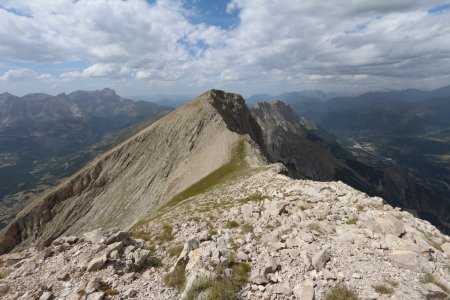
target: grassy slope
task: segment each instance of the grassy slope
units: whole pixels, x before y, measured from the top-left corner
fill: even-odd
[[[249,167],[249,166],[246,160],[246,141],[243,137],[232,151],[232,155],[228,163],[214,171],[183,191],[176,195],[168,202],[162,206],[154,213],[148,217],[136,223],[131,229],[136,229],[149,222],[164,215],[166,211],[192,197],[206,192],[224,183],[235,179],[245,174]]]

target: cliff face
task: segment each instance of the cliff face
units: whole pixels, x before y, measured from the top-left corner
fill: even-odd
[[[99,227],[111,227],[128,228],[147,214],[199,180],[225,164],[230,160],[237,145],[242,139],[248,143],[252,137],[259,137],[259,133],[242,98],[238,95],[213,90],[205,93],[184,106],[169,114],[151,126],[96,160],[66,182],[56,187],[44,197],[21,212],[15,220],[1,233],[0,246],[0,253],[28,246],[34,242],[38,245],[47,244],[61,234],[72,234]],[[254,142],[246,148],[248,156],[259,155],[251,152],[258,147]]]

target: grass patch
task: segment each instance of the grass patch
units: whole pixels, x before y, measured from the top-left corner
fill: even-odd
[[[356,207],[358,211],[358,212],[362,212],[364,210],[365,206],[361,204],[358,204]]]
[[[173,247],[168,250],[168,253],[170,257],[178,257],[181,253],[183,249],[183,245],[179,244]]]
[[[9,276],[12,271],[12,269],[3,269],[1,270],[0,271],[0,279],[3,279]]]
[[[148,258],[150,266],[157,268],[159,268],[163,266],[163,263],[161,259],[157,257],[150,257]]]
[[[246,263],[235,264],[232,260],[226,265],[221,265],[216,268],[216,271],[218,271],[217,278],[213,280],[208,278],[202,278],[196,281],[188,292],[186,300],[196,300],[200,294],[207,291],[207,295],[206,299],[211,300],[238,300],[237,294],[239,291],[248,281],[249,274],[251,270],[251,266]],[[232,268],[232,278],[227,278],[223,271],[228,268]]]
[[[239,223],[233,220],[229,220],[231,221],[227,221],[226,225],[227,226],[225,227],[230,229],[239,227]]]
[[[227,181],[235,178],[241,174],[244,170],[248,168],[248,165],[245,159],[245,140],[243,139],[239,141],[237,146],[233,149],[232,156],[229,162],[216,170],[188,188],[175,196],[165,205],[164,204],[163,208],[176,206],[180,202],[191,197],[201,194],[209,190],[213,187],[217,185]]]
[[[186,269],[186,263],[180,263],[178,264],[177,264],[173,271],[169,273],[164,277],[164,281],[167,286],[174,288],[179,291],[181,291],[184,287],[186,280],[185,267]]]
[[[420,282],[424,284],[431,283],[439,287],[448,294],[450,294],[450,290],[444,285],[440,282],[435,279],[433,275],[429,273],[426,273],[421,277]]]
[[[246,172],[249,168],[246,158],[246,141],[243,137],[237,144],[235,148],[232,151],[230,161],[214,171],[175,196],[169,201],[158,209],[155,213],[148,216],[135,223],[132,227],[132,231],[164,215],[166,211],[182,202],[183,201],[191,197],[207,192],[216,186],[235,179],[246,174]]]
[[[324,233],[321,227],[318,223],[309,223],[311,224],[307,224],[309,225],[307,226],[310,230],[315,231],[323,235]]]
[[[376,285],[372,286],[376,293],[377,292],[379,294],[383,294],[390,295],[394,293],[394,289],[391,287],[385,285],[379,284],[381,285]]]
[[[254,229],[255,228],[251,225],[249,224],[245,224],[241,226],[241,232],[242,234],[253,233]]]
[[[119,291],[117,289],[111,288],[109,289],[107,289],[104,291],[105,295],[110,296],[119,295]]]
[[[119,293],[119,291],[118,290],[111,287],[105,282],[101,281],[100,284],[99,290],[105,293],[105,295],[110,296],[118,295]]]
[[[211,227],[208,229],[208,232],[211,237],[212,236],[217,235],[218,233],[216,229]]]
[[[356,218],[351,218],[353,219],[349,219],[347,222],[348,225],[355,225],[357,223],[358,219]]]
[[[147,241],[149,241],[151,238],[149,234],[149,233],[142,231],[133,231],[132,234],[133,238],[137,239],[141,239]]]
[[[87,294],[87,292],[83,289],[80,290],[76,293],[81,297],[88,295]]]
[[[162,231],[159,237],[162,241],[169,241],[173,239],[173,235],[172,234],[173,230],[173,226],[172,225],[167,223],[163,223],[162,227]]]
[[[247,197],[243,199],[240,199],[239,202],[243,204],[251,202],[259,202],[263,201],[266,197],[263,195],[259,194],[255,194]]]
[[[327,300],[357,300],[359,299],[356,294],[345,286],[341,285],[340,285],[333,287],[326,295],[324,299]]]
[[[237,299],[236,293],[231,285],[226,282],[214,280],[207,278],[201,278],[195,282],[191,288],[187,293],[186,300],[194,300],[198,299],[199,295],[204,292],[208,292],[207,300],[233,300]]]

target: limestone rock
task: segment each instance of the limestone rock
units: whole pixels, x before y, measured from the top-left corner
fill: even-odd
[[[431,263],[417,253],[412,251],[402,250],[397,251],[393,251],[389,256],[389,257],[393,264],[410,270],[416,272],[425,272],[429,273],[432,271],[432,267]]]
[[[320,251],[313,256],[311,262],[315,270],[320,271],[330,259],[330,254],[328,250],[326,249],[324,249]]]
[[[105,254],[102,255],[94,258],[89,262],[89,263],[87,267],[87,271],[96,271],[102,268],[105,264],[107,262],[107,258]]]

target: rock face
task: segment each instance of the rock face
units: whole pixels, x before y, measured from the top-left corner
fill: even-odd
[[[66,182],[49,191],[47,195],[20,213],[16,219],[0,234],[0,254],[15,249],[22,249],[34,242],[38,245],[46,245],[61,234],[79,234],[87,230],[99,227],[115,227],[126,229],[177,194],[230,161],[241,143],[246,156],[251,157],[251,164],[260,164],[263,157],[259,154],[257,143],[261,135],[257,125],[240,95],[211,90],[163,118],[116,148],[97,159]]]
[[[53,241],[51,245],[41,250],[33,248],[20,252],[0,256],[0,272],[9,273],[0,283],[3,299],[185,299],[189,293],[198,288],[198,282],[224,282],[230,285],[238,283],[233,291],[238,299],[323,299],[334,286],[343,285],[354,292],[360,299],[448,299],[450,288],[449,256],[444,249],[450,239],[426,221],[419,220],[407,212],[392,208],[377,197],[370,197],[340,182],[317,182],[292,179],[280,174],[284,169],[278,165],[272,165],[243,175],[172,207],[150,215],[150,221],[135,229],[135,235],[145,236],[146,241],[134,238],[126,231],[98,229],[79,236],[63,236]],[[178,290],[174,289],[167,279],[174,272],[184,279]],[[385,223],[392,217],[401,224],[401,235],[389,226],[372,226]],[[210,290],[205,286],[196,299],[207,299]],[[369,215],[372,222],[360,222]],[[163,230],[170,225],[170,236]]]

